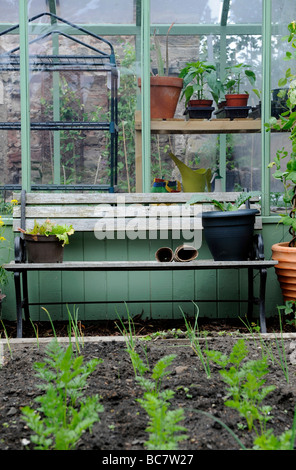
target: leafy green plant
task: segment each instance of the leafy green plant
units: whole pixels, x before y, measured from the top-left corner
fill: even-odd
[[[169,409],[170,404],[169,400],[173,398],[174,394],[173,390],[165,390],[156,395],[149,392],[144,393],[143,399],[138,399],[138,401],[147,413],[150,419],[149,424],[146,430],[149,434],[149,438],[145,444],[146,448],[150,450],[178,450],[178,442],[186,439],[187,435],[179,433],[186,432],[186,428],[179,424],[184,418],[184,412],[181,408],[174,410]]]
[[[222,91],[223,89],[221,82],[217,79],[216,72],[216,66],[204,61],[197,61],[188,63],[180,72],[179,77],[183,79],[183,88],[180,99],[182,99],[185,95],[185,104],[187,105],[190,99],[195,97],[198,99],[204,99],[207,93],[212,91],[216,92],[215,97],[217,101],[217,93]]]
[[[244,204],[254,196],[254,194],[252,193],[241,193],[238,197],[234,202],[235,203],[229,202],[221,202],[217,200],[213,199],[209,199],[207,200],[211,203],[220,210],[223,211],[235,211],[237,210]],[[204,201],[204,197],[200,195],[196,195],[191,197],[191,199],[185,204],[194,204],[201,201]]]
[[[65,225],[55,224],[48,219],[42,224],[39,224],[35,219],[33,228],[30,230],[24,230],[20,228],[18,230],[26,234],[35,235],[43,235],[47,236],[54,235],[61,241],[63,246],[69,243],[69,236],[74,233],[74,229],[72,225]]]
[[[253,450],[294,450],[294,446],[296,435],[296,408],[295,408],[293,421],[292,428],[283,432],[280,436],[275,436],[272,429],[267,430],[260,435],[255,437],[253,444]],[[198,413],[202,414],[219,423],[234,439],[242,450],[248,450],[241,440],[236,435],[223,421],[209,413],[201,410],[194,410]]]
[[[296,429],[296,407],[295,407],[293,423],[292,428],[285,431],[279,436],[275,436],[272,429],[268,430],[255,438],[254,443],[254,449],[257,450],[291,450],[291,451],[295,449]]]
[[[232,94],[240,94],[242,85],[245,83],[246,79],[252,85],[254,85],[256,81],[256,74],[252,71],[250,66],[242,63],[226,67],[225,70],[227,71],[228,75],[227,79],[224,82],[223,80],[225,91]],[[257,89],[252,90],[258,95]]]
[[[276,169],[272,176],[283,184],[284,194],[283,199],[286,205],[286,213],[281,215],[280,223],[290,227],[292,236],[289,246],[295,246],[296,221],[294,217],[296,209],[294,196],[295,192],[296,178],[296,121],[296,74],[292,73],[291,68],[286,71],[285,77],[279,81],[279,86],[283,86],[288,83],[289,87],[286,96],[286,106],[287,110],[280,115],[278,120],[274,117],[271,118],[269,123],[264,124],[268,132],[272,129],[286,131],[290,133],[289,137],[292,147],[290,154],[284,148],[277,150],[275,159],[267,167]],[[295,50],[296,46],[296,28],[294,20],[288,26],[289,35],[285,37]],[[296,59],[295,51],[290,52],[287,50],[285,60]],[[287,212],[287,207],[291,207],[290,215]],[[284,163],[284,167],[282,169],[282,163]]]
[[[261,404],[264,399],[269,393],[275,389],[273,385],[267,386],[262,386],[266,383],[264,378],[268,372],[267,358],[263,358],[258,360],[253,360],[245,361],[248,354],[244,339],[239,339],[234,345],[229,357],[218,351],[206,351],[210,359],[221,366],[220,374],[227,387],[227,394],[232,398],[225,401],[226,406],[236,409],[246,420],[249,430],[255,429],[256,434],[260,435],[255,425],[258,421],[261,433],[266,431],[266,422],[272,418],[269,414],[271,410],[270,406],[265,406]]]
[[[187,438],[186,434],[180,434],[187,429],[180,425],[180,421],[184,420],[184,413],[183,409],[170,410],[170,401],[174,395],[174,391],[168,389],[161,390],[162,381],[169,373],[167,369],[176,356],[172,354],[164,357],[159,360],[154,367],[151,374],[151,378],[145,378],[144,373],[148,370],[139,368],[140,375],[135,378],[144,390],[143,398],[137,400],[147,413],[150,419],[146,431],[149,432],[149,438],[146,443],[146,447],[150,450],[177,450],[178,442]],[[139,361],[140,365],[144,363]]]
[[[278,310],[284,312],[284,314],[289,316],[292,315],[292,319],[286,319],[286,321],[287,323],[296,327],[296,300],[289,300],[291,301],[286,301],[284,305],[282,306],[278,306]]]
[[[30,438],[36,449],[47,450],[68,450],[73,449],[84,431],[92,428],[93,424],[99,421],[99,414],[104,410],[99,401],[99,396],[84,397],[84,390],[89,376],[102,360],[94,359],[83,365],[84,356],[74,357],[71,342],[66,350],[54,338],[47,348],[44,362],[35,362],[34,367],[37,378],[44,382],[36,386],[44,392],[34,400],[40,404],[37,411],[27,406],[22,408],[23,419],[34,433]]]
[[[169,410],[170,404],[169,400],[173,398],[174,394],[173,390],[161,390],[162,384],[164,379],[169,373],[168,368],[176,357],[174,354],[165,356],[158,361],[152,369],[150,378],[146,376],[150,369],[148,361],[145,363],[136,350],[136,344],[135,331],[133,321],[128,312],[128,326],[127,328],[122,320],[119,329],[124,337],[127,348],[134,370],[136,380],[144,390],[143,397],[137,400],[147,413],[150,419],[146,430],[149,434],[149,438],[145,444],[149,450],[164,450],[177,449],[177,443],[187,437],[179,433],[187,430],[178,424],[184,417],[184,413],[183,409]]]

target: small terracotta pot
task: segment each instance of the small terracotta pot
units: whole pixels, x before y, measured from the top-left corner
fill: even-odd
[[[226,96],[225,94],[226,106],[235,107],[243,107],[247,106],[249,95],[247,94],[227,94]]]
[[[152,76],[150,79],[150,99],[151,115],[151,119],[169,119],[174,118],[175,113],[178,102],[183,85],[183,79],[178,77],[156,76]],[[141,80],[139,77],[138,82],[138,86],[141,87]]]
[[[296,300],[296,247],[289,247],[289,242],[284,242],[272,245],[272,259],[278,261],[278,263],[275,267],[275,269],[281,288],[283,296],[285,302],[289,300]]]

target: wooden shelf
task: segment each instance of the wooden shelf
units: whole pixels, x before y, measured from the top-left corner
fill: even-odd
[[[166,119],[168,120],[155,119],[151,120],[150,126],[151,130],[151,134],[222,134],[245,133],[261,133],[261,119],[252,119],[248,118],[242,119],[215,119],[215,118],[211,120],[188,119],[190,120],[180,119]],[[141,111],[137,110],[135,114],[135,154],[136,162],[136,192],[142,192],[142,130]]]
[[[261,132],[261,119],[252,119],[248,118],[242,119],[215,119],[215,118],[211,120],[189,119],[190,120],[181,119],[171,119],[165,120],[157,119],[151,120],[151,133],[158,134],[193,134],[204,133],[208,134],[250,133],[257,133]],[[140,111],[136,111],[135,118],[135,128],[136,132],[142,130],[141,113]]]

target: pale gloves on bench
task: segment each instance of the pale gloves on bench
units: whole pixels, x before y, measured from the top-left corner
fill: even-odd
[[[181,262],[187,262],[196,259],[198,255],[198,251],[193,247],[189,245],[180,245],[175,249],[175,253],[170,247],[162,247],[158,249],[155,255],[156,260],[160,262],[170,262],[174,261]]]

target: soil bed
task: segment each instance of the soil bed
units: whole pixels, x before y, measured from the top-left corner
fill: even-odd
[[[179,444],[179,450],[239,450],[240,446],[223,426],[211,418],[197,412],[197,410],[209,413],[220,420],[231,429],[247,448],[252,449],[255,434],[247,430],[245,420],[237,411],[225,406],[224,402],[226,398],[225,385],[219,372],[220,368],[211,362],[211,375],[208,379],[199,359],[185,339],[155,337],[148,341],[138,341],[137,349],[144,359],[143,346],[146,352],[150,368],[161,358],[168,354],[176,354],[176,358],[170,367],[170,373],[164,381],[162,386],[175,392],[170,409],[183,408],[185,415],[184,425],[187,430],[187,439]],[[99,394],[104,408],[100,422],[94,425],[91,433],[85,432],[78,443],[77,450],[123,451],[144,450],[148,435],[145,430],[148,423],[147,414],[136,400],[144,395],[135,378],[133,368],[124,342],[107,337],[105,341],[85,342],[82,353],[86,361],[95,357],[103,360],[89,378],[86,394]],[[21,407],[26,405],[37,407],[34,399],[40,393],[36,387],[36,379],[33,369],[33,363],[44,359],[44,346],[29,344],[18,348],[13,348],[12,355],[6,350],[3,364],[0,368],[0,450],[22,450],[34,448],[29,444],[31,432],[21,418]],[[289,369],[289,382],[288,384],[278,363],[269,360],[269,372],[266,378],[266,385],[275,385],[276,389],[264,398],[264,404],[272,407],[272,418],[267,424],[267,429],[273,429],[274,434],[278,436],[292,427],[296,397],[296,367],[294,359],[296,338],[285,339],[285,346]],[[219,335],[212,333],[207,341],[209,349],[218,350],[228,355],[240,335],[227,333]],[[259,342],[248,338],[246,342],[249,352],[247,360],[262,358],[262,348]],[[274,339],[264,339],[273,349],[273,354],[277,355],[276,343]]]
[[[136,335],[145,335],[157,332],[164,331],[172,336],[177,330],[180,337],[179,331],[185,331],[185,323],[183,318],[170,320],[170,319],[159,320],[143,319],[139,315],[132,318]],[[249,329],[245,325],[242,320],[237,318],[215,319],[204,317],[200,317],[198,323],[200,331],[204,331],[212,333],[232,332],[248,333]],[[81,334],[86,337],[91,336],[112,336],[121,334],[118,328],[118,321],[82,321],[78,323],[81,329]],[[34,321],[34,329],[30,321],[23,321],[23,337],[28,338],[36,338],[36,332],[39,337],[53,337],[53,332],[50,321]],[[55,332],[58,337],[67,337],[69,321],[53,321]],[[278,317],[271,317],[266,319],[267,333],[280,332]],[[4,320],[4,324],[7,335],[11,338],[15,338],[17,333],[16,322]],[[288,317],[283,317],[282,322],[282,331],[296,333],[295,326],[287,321]],[[0,338],[4,338],[5,334],[3,324],[0,322]],[[194,324],[194,318],[187,320]]]

